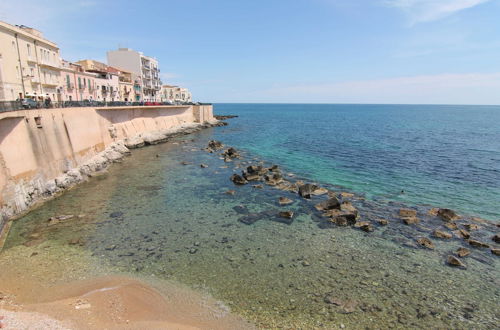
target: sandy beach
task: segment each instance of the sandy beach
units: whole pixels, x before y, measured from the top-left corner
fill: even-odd
[[[50,257],[53,252],[50,247],[41,245],[35,253],[31,248],[23,247],[15,251],[4,251],[0,264],[2,271],[0,275],[0,314],[2,329],[237,329],[249,329],[253,327],[242,319],[232,314],[226,306],[207,295],[202,294],[176,284],[165,281],[145,281],[127,276],[98,276],[84,266],[83,256],[80,260],[82,264],[70,263],[58,257]],[[25,263],[19,263],[16,259],[22,256],[26,257]]]

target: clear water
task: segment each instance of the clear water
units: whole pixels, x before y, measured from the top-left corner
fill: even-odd
[[[232,145],[249,150],[258,155],[284,165],[311,179],[342,186],[372,198],[382,198],[423,205],[432,205],[451,208],[467,214],[471,214],[494,220],[500,219],[500,106],[392,105],[370,105],[230,104],[216,104],[217,113],[239,115],[240,117],[231,121],[231,129],[221,132],[221,139],[227,139]]]
[[[430,233],[436,228],[448,231],[441,220],[427,215],[428,207],[422,202],[405,201],[403,196],[382,193],[388,186],[401,191],[401,185],[383,180],[380,165],[373,170],[370,182],[380,190],[360,190],[354,183],[366,180],[353,175],[366,172],[366,164],[382,164],[382,153],[371,150],[370,161],[347,155],[348,149],[361,158],[362,153],[354,147],[338,146],[353,138],[346,128],[329,129],[330,133],[308,129],[315,121],[297,109],[291,111],[291,118],[302,118],[303,125],[278,123],[278,111],[265,112],[266,105],[255,105],[258,109],[251,113],[251,105],[223,105],[216,108],[217,112],[239,114],[240,118],[231,120],[228,127],[210,129],[164,144],[137,150],[120,164],[115,164],[106,175],[94,178],[35,210],[14,224],[4,252],[0,256],[0,270],[5,258],[13,259],[17,253],[21,256],[60,246],[61,251],[80,250],[93,256],[97,263],[108,264],[118,271],[174,280],[211,294],[262,328],[339,328],[342,324],[347,328],[467,328],[489,329],[497,327],[500,317],[500,259],[487,249],[472,248],[464,239],[437,240]],[[326,197],[316,197],[311,201],[266,185],[262,189],[246,186],[234,186],[229,177],[243,167],[263,161],[267,165],[275,162],[301,179],[315,181],[332,190],[341,191],[350,188],[356,192],[366,192],[368,199],[359,194],[351,199],[360,212],[362,220],[372,221],[376,230],[368,234],[356,228],[331,226],[314,209],[313,205]],[[225,164],[218,154],[202,150],[210,139],[217,139],[243,150],[243,159]],[[459,247],[468,247],[473,253],[463,260],[467,269],[452,268],[446,265],[444,260]],[[412,226],[403,225],[397,215],[399,207],[411,206],[418,210],[421,224]],[[485,223],[472,233],[473,238],[499,248],[490,238],[498,229],[494,224]],[[411,153],[418,160],[418,152],[395,150],[392,157],[394,163],[407,168]],[[414,239],[422,236],[431,238],[437,247],[433,250],[418,248]],[[275,215],[283,209],[296,211],[293,222],[285,225]],[[353,165],[351,178],[341,182],[339,171],[334,176],[329,169],[347,169],[349,160]],[[48,223],[50,217],[65,214],[81,215],[54,225]],[[359,148],[380,150],[382,144],[365,139],[358,142]],[[239,222],[248,214],[260,214],[260,220],[249,226]],[[414,198],[412,184],[418,179],[414,178],[404,184],[405,195]],[[276,201],[280,196],[290,197],[295,203],[281,208]],[[389,219],[389,226],[379,226],[375,221],[381,218]],[[77,259],[78,253],[65,253],[65,260]],[[329,116],[342,119],[347,126],[349,115]],[[335,159],[335,166],[325,167],[329,158]],[[398,154],[407,155],[407,161],[396,160]],[[478,179],[479,185],[490,186],[486,179]],[[224,194],[229,189],[235,189],[236,195]],[[471,220],[466,218],[457,222],[459,226]],[[315,110],[318,117],[327,110]],[[489,141],[484,148],[495,149]],[[404,176],[383,174],[387,178]],[[316,125],[327,125],[327,119]],[[209,168],[200,168],[201,162]]]

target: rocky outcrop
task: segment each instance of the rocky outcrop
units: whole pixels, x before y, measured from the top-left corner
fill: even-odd
[[[234,184],[239,185],[244,185],[248,183],[248,181],[243,177],[237,174],[233,174],[230,178],[230,179]]]
[[[309,184],[304,184],[299,186],[299,188],[298,192],[301,197],[308,199],[310,199],[313,192],[319,188],[319,187],[313,184],[311,184],[307,183]]]
[[[325,211],[335,209],[340,209],[341,206],[339,201],[336,197],[332,197],[328,199],[315,205],[315,208],[319,211]]]

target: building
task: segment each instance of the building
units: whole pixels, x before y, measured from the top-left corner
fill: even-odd
[[[123,100],[120,94],[120,70],[111,67],[104,63],[98,61],[85,59],[87,60],[83,60],[77,61],[76,64],[80,65],[86,73],[92,73],[95,75],[96,89],[96,96],[95,100],[105,102],[123,101]]]
[[[61,62],[60,89],[62,96],[62,101],[72,101],[93,100],[97,100],[96,81],[96,75],[85,71],[81,65],[63,60]]]
[[[192,96],[190,91],[186,88],[170,85],[162,85],[160,92],[160,96],[161,102],[177,103],[180,102],[182,103],[187,102],[192,102]]]
[[[126,70],[134,74],[140,79],[141,97],[141,101],[160,101],[160,91],[162,83],[159,77],[159,71],[158,61],[154,58],[143,55],[143,53],[127,48],[120,48],[117,50],[107,52],[107,61],[109,65]]]
[[[22,25],[16,26],[0,21],[0,100],[7,101],[11,101],[20,98],[30,97],[42,100],[49,97],[53,100],[60,101],[62,97],[59,87],[61,70],[60,65],[60,52],[58,47],[55,43],[44,38],[41,32],[34,29]]]

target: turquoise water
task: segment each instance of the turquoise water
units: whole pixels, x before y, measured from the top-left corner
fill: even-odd
[[[25,261],[20,256],[41,256],[43,251],[67,251],[73,249],[82,253],[66,254],[60,258],[63,263],[82,262],[74,255],[92,255],[90,270],[111,264],[112,271],[175,281],[212,295],[261,328],[314,329],[418,328],[490,329],[496,327],[500,319],[500,259],[487,248],[474,248],[437,217],[427,214],[430,208],[422,202],[407,201],[397,194],[384,194],[391,186],[400,191],[401,185],[381,180],[381,176],[396,178],[397,166],[405,167],[408,161],[397,160],[395,155],[415,152],[392,151],[394,168],[390,175],[381,170],[381,143],[368,139],[357,142],[363,150],[374,149],[368,162],[354,146],[347,147],[347,142],[362,136],[362,132],[347,134],[354,129],[311,130],[314,120],[302,119],[303,124],[284,125],[278,123],[278,111],[267,113],[264,106],[252,113],[248,105],[225,105],[216,107],[218,113],[233,113],[242,116],[229,121],[229,126],[210,129],[158,145],[136,150],[121,162],[112,166],[106,174],[93,178],[14,222],[4,251],[0,256],[0,268],[10,260]],[[326,199],[323,195],[307,200],[259,181],[236,187],[228,178],[251,164],[279,164],[286,181],[314,181],[333,192],[354,191],[354,196],[347,198],[360,212],[359,221],[369,221],[373,226],[374,232],[365,232],[357,228],[333,225],[314,208],[315,204]],[[211,139],[219,139],[227,146],[236,146],[243,156],[225,163],[219,152],[209,153],[205,148]],[[499,228],[493,223],[475,223],[479,228],[470,231],[472,238],[496,248],[500,246],[491,239]],[[410,226],[403,224],[397,213],[401,207],[411,207],[417,211],[421,223]],[[467,268],[449,267],[445,260],[460,247],[470,249],[471,255],[461,259]],[[435,249],[424,249],[416,244],[416,239],[427,236],[435,245]],[[453,234],[451,239],[445,240],[432,237],[434,228]],[[282,210],[293,210],[295,215],[290,223],[277,216]],[[365,194],[360,183],[366,179],[379,189]],[[469,216],[455,221],[458,230],[473,222]],[[349,176],[331,172],[344,166],[346,174],[349,162],[353,164]],[[54,224],[47,219],[62,215],[76,215]],[[278,197],[288,197],[294,202],[288,206],[278,205]],[[413,196],[410,182],[404,184],[405,195]],[[308,118],[299,109],[292,117]],[[385,227],[377,222],[382,218],[390,222]],[[241,222],[250,219],[258,220],[250,225]],[[324,115],[324,109],[317,111],[316,116]],[[317,127],[328,125],[323,120]],[[225,193],[234,189],[234,196]],[[328,160],[335,159],[335,166]],[[252,127],[245,124],[253,121]]]
[[[494,220],[500,219],[500,106],[405,105],[249,104],[216,104],[216,113],[240,115],[237,119],[232,119],[230,128],[219,132],[220,139],[230,141],[232,145],[249,150],[267,159],[284,165],[288,168],[311,179],[342,186],[375,199],[389,199],[417,205],[432,205],[451,208],[467,214],[471,214]]]

